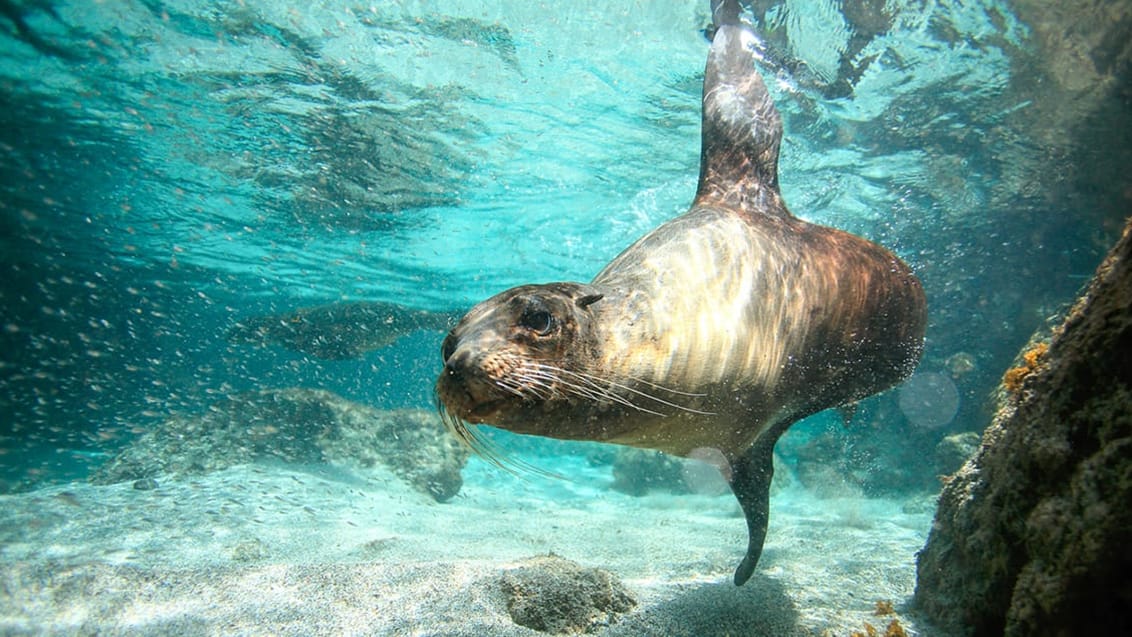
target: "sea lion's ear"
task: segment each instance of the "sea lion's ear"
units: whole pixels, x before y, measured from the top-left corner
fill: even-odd
[[[594,293],[592,294],[587,294],[577,298],[575,302],[578,307],[583,309],[602,299],[605,295],[598,293]]]

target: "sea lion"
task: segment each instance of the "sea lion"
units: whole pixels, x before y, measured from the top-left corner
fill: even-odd
[[[915,369],[922,351],[927,309],[922,286],[909,267],[891,252],[863,238],[796,218],[786,208],[778,187],[777,164],[783,125],[755,65],[754,35],[740,23],[735,2],[713,2],[714,35],[704,77],[701,167],[697,193],[689,211],[653,230],[617,256],[588,284],[564,282],[514,287],[475,306],[448,335],[442,345],[444,367],[435,386],[441,414],[455,434],[479,452],[494,453],[471,425],[488,424],[515,432],[565,439],[604,441],[689,456],[709,450],[727,460],[722,469],[747,518],[749,549],[733,577],[738,586],[748,580],[759,559],[766,530],[774,443],[792,423],[824,409],[847,405],[897,384]]]
[[[230,342],[264,346],[274,344],[319,358],[329,360],[342,360],[360,357],[369,352],[386,346],[403,336],[418,330],[447,331],[456,321],[458,314],[415,309],[389,303],[361,301],[326,305],[300,309],[289,313],[243,318],[228,330],[227,337]]]

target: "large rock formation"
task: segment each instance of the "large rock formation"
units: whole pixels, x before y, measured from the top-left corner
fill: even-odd
[[[454,496],[462,486],[461,470],[469,454],[445,429],[435,413],[418,410],[383,411],[348,401],[328,391],[303,389],[274,389],[243,393],[214,404],[204,415],[176,416],[142,436],[97,471],[90,480],[98,485],[133,480],[140,489],[157,477],[200,474],[243,463],[272,459],[298,463],[332,462],[363,468],[378,465],[386,466],[417,489],[443,502]]]
[[[1004,377],[999,409],[975,457],[968,461],[944,488],[930,537],[918,560],[915,605],[944,628],[971,635],[1031,635],[1132,634],[1132,222],[1047,346],[1037,338]]]

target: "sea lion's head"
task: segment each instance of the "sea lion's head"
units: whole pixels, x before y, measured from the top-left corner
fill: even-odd
[[[588,391],[577,370],[588,368],[584,361],[596,359],[599,344],[595,334],[594,305],[603,297],[590,286],[576,283],[550,283],[512,288],[481,303],[467,313],[445,339],[441,348],[444,366],[436,385],[438,402],[446,421],[456,434],[474,447],[476,442],[464,424],[489,424],[522,433],[538,433],[539,421],[551,416],[565,405],[585,397]]]

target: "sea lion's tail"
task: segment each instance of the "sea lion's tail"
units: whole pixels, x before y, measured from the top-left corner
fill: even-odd
[[[755,65],[756,36],[739,20],[740,8],[737,0],[712,0],[712,10],[715,32],[705,71],[703,91],[703,113],[701,170],[695,204],[709,204],[714,201],[733,209],[738,208],[754,214],[788,215],[779,193],[777,171],[779,147],[783,131],[781,118]]]

